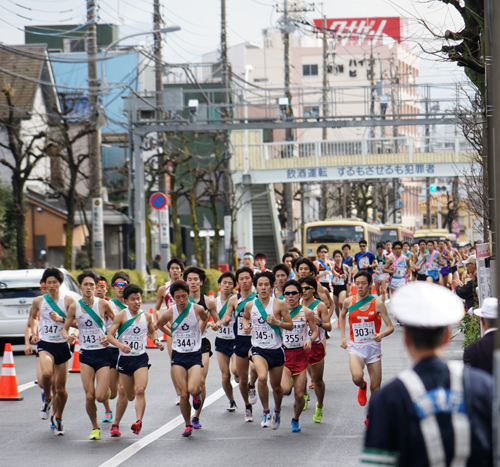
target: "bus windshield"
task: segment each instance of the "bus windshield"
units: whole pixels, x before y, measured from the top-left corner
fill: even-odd
[[[315,226],[307,228],[307,234],[306,243],[356,243],[364,238],[364,229],[362,226],[342,225],[328,225],[326,226]]]
[[[394,242],[394,241],[398,240],[398,231],[395,229],[385,229],[381,230],[381,241],[384,243],[388,241]]]

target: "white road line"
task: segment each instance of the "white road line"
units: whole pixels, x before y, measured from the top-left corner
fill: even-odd
[[[31,388],[37,386],[37,384],[34,380],[33,382],[26,383],[18,386],[18,392],[21,392]]]
[[[99,466],[101,467],[115,467],[121,464],[145,447],[179,426],[185,422],[181,414],[175,418],[155,431],[151,433],[142,439],[129,446],[109,460]],[[222,388],[206,398],[203,408],[205,408],[215,402],[225,394]],[[232,383],[233,387],[237,387],[237,383],[233,381]]]

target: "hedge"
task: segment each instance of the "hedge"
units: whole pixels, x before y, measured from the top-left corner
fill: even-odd
[[[459,326],[460,331],[464,334],[464,339],[463,348],[465,348],[469,345],[476,340],[481,338],[480,318],[476,315],[471,316],[467,313],[465,313],[464,317]]]

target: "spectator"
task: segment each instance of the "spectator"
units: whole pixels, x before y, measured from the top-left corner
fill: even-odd
[[[477,279],[476,256],[471,254],[464,263],[467,269],[467,272],[470,278],[466,280],[465,284],[460,280],[453,280],[453,284],[456,286],[455,291],[457,295],[465,301],[465,307],[467,310],[471,308],[477,308],[479,305],[477,294]]]
[[[162,258],[160,254],[157,254],[154,259],[153,264],[153,269],[157,269],[161,270],[161,260]]]

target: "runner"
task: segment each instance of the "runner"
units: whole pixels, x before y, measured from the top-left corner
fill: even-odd
[[[275,280],[276,280],[274,289],[272,295],[275,298],[279,298],[280,300],[284,300],[283,289],[284,285],[288,280],[290,275],[290,271],[288,267],[284,264],[278,264],[273,267],[272,271],[275,276]]]
[[[201,350],[202,344],[202,334],[208,322],[209,316],[204,307],[193,303],[190,299],[190,288],[186,282],[178,281],[171,284],[170,292],[175,302],[173,306],[168,308],[166,312],[162,314],[158,322],[158,328],[172,337],[172,352],[171,363],[175,384],[181,395],[180,409],[185,422],[185,429],[181,436],[190,437],[193,431],[193,425],[191,419],[191,406],[188,398],[191,394],[194,410],[200,410],[203,401],[201,395],[203,383],[202,367],[203,367]],[[170,323],[171,334],[167,326]]]
[[[441,256],[439,252],[435,248],[435,244],[431,239],[427,243],[427,252],[425,265],[426,273],[426,281],[429,282],[439,283],[439,266],[441,263]]]
[[[64,408],[67,401],[66,383],[68,371],[68,362],[72,356],[68,343],[62,334],[63,323],[67,315],[68,308],[75,302],[74,298],[59,291],[64,279],[63,273],[58,268],[48,268],[43,273],[42,280],[46,285],[48,293],[42,296],[36,297],[33,301],[29,318],[33,321],[40,315],[38,326],[38,336],[33,335],[31,340],[32,344],[37,344],[37,349],[42,375],[42,384],[44,392],[44,400],[40,415],[41,419],[45,420],[49,418],[51,406],[54,406],[55,422],[54,435],[65,435],[62,420]],[[74,335],[69,338],[69,343],[75,343]],[[49,396],[53,390],[54,398]]]
[[[333,283],[333,295],[335,310],[336,315],[338,320],[343,301],[346,297],[347,291],[347,285],[350,281],[350,275],[348,266],[343,263],[342,260],[343,256],[341,250],[335,250],[333,254],[334,261],[332,270],[335,275]]]
[[[298,258],[303,256],[301,250],[295,247],[293,247],[288,249],[288,252],[292,254],[294,258]]]
[[[103,403],[109,399],[111,394],[110,383],[110,354],[107,348],[108,342],[105,321],[114,319],[115,315],[108,302],[95,296],[95,290],[100,277],[94,270],[87,269],[77,276],[77,281],[84,297],[69,307],[62,334],[65,339],[69,342],[74,339],[69,335],[69,330],[76,318],[79,331],[80,359],[80,371],[82,382],[86,397],[86,410],[92,424],[93,430],[89,437],[90,440],[99,440],[101,436],[101,430],[97,420],[97,410],[96,401]]]
[[[418,244],[419,250],[415,256],[414,260],[416,275],[416,281],[426,281],[426,277],[427,269],[426,265],[427,261],[427,247],[425,239],[421,239]]]
[[[300,258],[296,263],[297,275],[300,283],[300,278],[305,277],[311,276],[316,279],[317,270],[313,262],[307,258]],[[333,300],[329,292],[323,288],[321,284],[317,283],[317,294],[320,299],[327,307],[329,315],[329,320],[333,314],[335,307]]]
[[[242,316],[245,305],[251,301],[256,297],[256,293],[252,291],[253,285],[253,271],[247,267],[242,267],[236,271],[235,276],[237,282],[240,290],[237,295],[230,298],[228,304],[226,312],[222,320],[222,324],[226,326],[234,319],[234,330],[235,338],[234,353],[236,357],[236,365],[239,381],[239,389],[245,404],[245,422],[253,422],[252,404],[257,403],[257,397],[255,385],[257,377],[253,363],[250,363],[249,357],[249,353],[251,346],[251,337],[246,335],[243,328],[242,320]],[[251,378],[249,382],[249,366]]]
[[[451,279],[451,281],[455,280],[459,280],[460,274],[459,276],[459,271],[458,267],[462,261],[462,258],[458,250],[452,247],[452,244],[450,240],[447,240],[446,245],[447,243],[448,250],[450,251],[453,258],[453,263],[450,269]]]
[[[387,240],[385,243],[385,249],[383,253],[388,258],[393,255],[392,250],[392,244],[391,240]]]
[[[350,296],[351,292],[351,285],[353,280],[353,270],[354,260],[353,256],[350,255],[351,247],[349,244],[345,244],[342,246],[343,258],[343,264],[347,265],[349,269],[350,276],[350,280],[347,284],[347,296]]]
[[[369,275],[373,275],[373,268],[377,267],[378,263],[373,253],[367,250],[367,241],[363,238],[359,243],[360,252],[355,254],[354,262],[357,268],[358,272],[365,270],[371,274]],[[385,256],[390,256],[389,255],[384,252]]]
[[[158,289],[154,315],[155,315],[155,323],[157,323],[161,312],[161,308],[164,302],[168,310],[174,303],[174,301],[170,293],[170,287],[172,283],[182,279],[182,275],[184,271],[185,267],[183,262],[176,258],[172,258],[167,265],[167,270],[170,280],[166,282],[164,286],[162,286]],[[167,348],[170,358],[172,354],[172,341],[167,338]],[[175,402],[176,406],[180,404],[180,394],[174,383],[174,388],[176,389],[177,397]],[[173,369],[171,365],[170,372],[172,382],[174,381],[173,376]]]
[[[382,378],[381,351],[381,340],[394,332],[394,328],[384,304],[369,293],[372,285],[372,277],[368,271],[359,271],[355,277],[355,282],[357,294],[345,300],[340,318],[341,342],[341,347],[349,351],[349,364],[354,384],[358,387],[358,401],[361,406],[367,405],[367,384],[364,378],[364,368],[366,364],[370,378],[370,399],[380,387]],[[349,344],[345,336],[345,329],[347,314],[349,325]],[[380,331],[382,318],[386,325],[386,329],[382,332]]]
[[[393,257],[388,258],[387,262],[383,268],[383,272],[391,275],[389,283],[391,297],[394,292],[402,286],[407,284],[407,276],[408,272],[411,268],[411,260],[402,253],[403,244],[399,241],[395,241],[393,244]]]
[[[258,266],[257,268],[255,264],[254,266],[254,256],[251,252],[247,252],[244,254],[243,261],[243,266],[247,267],[251,269],[253,273],[255,273],[259,271]]]
[[[202,333],[201,354],[202,352],[202,390],[201,395],[202,401],[200,407],[196,408],[192,420],[193,429],[201,429],[202,426],[199,420],[204,401],[206,397],[206,390],[205,383],[209,368],[210,358],[213,354],[210,341],[207,337],[207,329],[211,326],[214,331],[218,331],[221,325],[217,310],[216,301],[212,300],[201,292],[201,288],[206,280],[206,274],[204,270],[198,267],[190,266],[184,272],[184,279],[188,286],[190,291],[190,302],[202,306],[207,314],[213,318],[213,323],[207,324]]]
[[[412,253],[411,257],[412,267],[412,281],[416,281],[417,279],[417,273],[416,266],[418,263],[419,249],[419,245],[417,241],[415,241],[412,246],[411,253]]]
[[[302,304],[313,311],[315,316],[315,322],[318,328],[318,337],[313,341],[311,350],[307,352],[309,364],[308,368],[312,381],[311,386],[314,388],[317,400],[316,409],[312,419],[317,423],[321,422],[325,392],[324,373],[324,360],[326,353],[326,343],[325,338],[326,332],[332,331],[332,327],[327,307],[321,301],[316,298],[317,288],[318,284],[313,277],[310,276],[299,279],[303,293]],[[311,337],[313,331],[310,327],[308,332]]]
[[[377,243],[377,250],[376,259],[378,263],[373,275],[373,278],[377,296],[384,304],[386,300],[387,282],[387,274],[383,272],[383,269],[387,263],[387,259],[384,254],[384,246],[382,242]]]
[[[404,241],[403,243],[402,241],[402,253],[405,257],[409,258],[411,254],[410,247],[410,245],[408,241]]]
[[[333,273],[334,265],[332,261],[328,260],[327,256],[329,251],[328,245],[320,245],[316,251],[318,258],[314,263],[316,269],[317,267],[319,283],[329,292],[333,291],[331,286],[334,279],[337,275]]]
[[[294,258],[292,253],[286,252],[282,257],[282,263],[285,264],[292,272],[292,262],[293,258]]]
[[[266,271],[266,261],[267,263],[266,255],[263,253],[257,253],[254,260],[255,264],[256,267],[261,271]]]
[[[307,352],[311,350],[313,341],[318,337],[318,330],[316,325],[314,312],[308,308],[300,304],[300,300],[302,296],[302,289],[300,283],[294,280],[289,280],[284,287],[284,295],[287,306],[293,321],[293,330],[283,330],[283,343],[285,350],[285,365],[282,376],[281,384],[284,394],[290,394],[292,390],[292,377],[295,400],[294,405],[294,416],[291,422],[291,432],[300,432],[299,418],[304,408],[306,401],[307,374],[306,372],[309,362]],[[311,336],[308,335],[308,326],[311,331]]]
[[[233,355],[235,342],[234,325],[234,317],[227,326],[221,325],[218,331],[215,341],[215,349],[217,353],[217,357],[222,376],[222,386],[229,401],[228,412],[233,412],[238,408],[234,400],[233,387],[231,383],[231,371],[237,378],[236,359]],[[218,281],[220,293],[216,300],[217,304],[217,312],[220,320],[224,317],[233,290],[236,286],[236,280],[234,275],[229,272],[225,272],[219,277]]]
[[[278,430],[280,423],[281,404],[283,395],[281,382],[285,357],[282,341],[282,335],[281,328],[293,331],[293,322],[286,305],[283,301],[271,297],[272,290],[275,280],[274,276],[271,272],[267,271],[256,274],[253,281],[258,294],[257,298],[245,305],[242,320],[245,333],[252,336],[251,358],[258,376],[258,387],[259,397],[263,406],[262,427],[271,427]],[[270,414],[269,403],[268,374],[273,393],[275,405],[272,419]]]
[[[450,269],[453,263],[453,257],[450,251],[446,250],[445,246],[445,242],[443,240],[439,240],[438,245],[438,250],[440,257],[440,263],[442,267],[439,272],[440,274],[440,285],[441,285],[447,288],[451,288],[450,273]]]
[[[119,425],[128,405],[128,401],[123,384],[119,384],[120,375],[117,368],[120,351],[111,342],[108,346],[108,351],[110,354],[111,363],[110,378],[111,399],[115,398],[118,391],[118,398],[116,408],[116,416],[113,424],[111,428],[111,437],[117,437],[121,436],[119,429]],[[124,301],[123,293],[125,289],[131,282],[129,275],[123,271],[117,271],[114,275],[111,281],[114,298],[109,302],[112,309],[116,315],[126,308]],[[102,421],[108,423],[113,422],[113,416],[109,402],[105,403],[106,413]],[[113,322],[109,320],[105,322],[108,333],[113,323]]]
[[[137,285],[131,284],[126,286],[123,292],[124,304],[128,307],[117,314],[108,333],[108,341],[117,347],[120,353],[117,368],[120,374],[120,381],[124,388],[127,397],[130,402],[136,399],[135,407],[137,420],[132,424],[131,429],[134,434],[139,434],[143,425],[143,418],[146,405],[145,392],[148,381],[149,360],[146,350],[148,336],[152,339],[156,347],[163,351],[164,347],[158,338],[151,315],[141,310],[143,290]],[[114,336],[118,331],[118,337]]]

